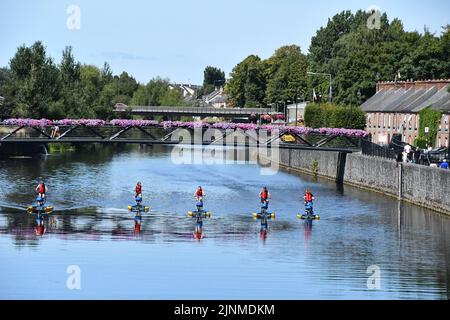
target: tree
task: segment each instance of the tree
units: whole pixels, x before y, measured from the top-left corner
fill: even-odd
[[[60,88],[59,71],[50,57],[47,57],[45,49],[42,43],[38,41],[30,47],[23,46],[19,47],[15,55],[10,61],[11,77],[8,84],[7,95],[7,107],[10,111],[10,116],[23,116],[37,118],[45,117],[48,113],[48,106],[53,102],[58,100],[60,92]]]
[[[233,104],[234,105],[240,107],[256,107],[262,104],[264,99],[266,86],[265,69],[265,65],[257,55],[250,55],[237,65],[233,69],[230,75],[230,80],[226,87],[226,92],[230,94],[230,98]]]
[[[215,67],[209,66],[207,66],[204,70],[203,92],[205,95],[210,93],[214,90],[217,85],[224,85],[225,83],[225,73],[220,69]]]
[[[72,53],[72,48],[69,46],[64,49],[59,67],[59,79],[61,84],[59,98],[57,101],[52,101],[49,105],[47,116],[51,118],[58,119],[64,118],[72,110],[78,110],[83,108],[79,105],[83,102],[79,99],[78,93],[81,79],[81,64],[75,61],[75,59]]]
[[[183,98],[182,94],[178,88],[169,88],[163,95],[160,99],[160,105],[165,106],[183,106],[186,104],[183,102]]]
[[[72,52],[72,47],[68,46],[63,52],[61,62],[59,66],[61,79],[65,86],[70,86],[81,80],[80,79],[80,74],[81,64],[78,62],[76,62]]]
[[[330,104],[326,103],[321,105],[313,103],[314,104],[308,104],[305,110],[305,125],[314,128],[326,127],[337,128],[343,128],[364,129],[366,125],[366,114],[359,106],[349,106]]]
[[[115,97],[116,102],[127,104],[130,102],[133,96],[134,92],[138,89],[139,85],[135,79],[126,72],[122,72],[119,76],[114,76],[112,82],[115,92]]]
[[[104,84],[106,84],[112,82],[113,78],[113,73],[108,63],[106,62],[105,61],[103,67],[101,70],[101,77]]]
[[[8,84],[11,80],[11,72],[12,71],[7,68],[0,68],[0,96],[4,97],[7,96],[7,92],[6,94]],[[5,101],[4,103],[0,103],[0,120],[8,116],[8,111],[9,109]]]
[[[325,27],[320,28],[312,39],[308,57],[311,71],[323,73],[331,73],[333,77],[334,102],[349,104],[357,103],[356,93],[360,90],[363,102],[374,94],[376,82],[382,80],[427,79],[446,78],[450,77],[449,30],[448,26],[444,27],[441,37],[434,36],[426,28],[423,34],[416,32],[406,32],[401,21],[395,18],[390,23],[385,12],[380,18],[380,28],[374,29],[367,28],[367,20],[371,13],[360,10],[353,14],[349,11],[345,11],[331,18]],[[308,92],[312,92],[313,87],[318,93],[326,94],[329,85],[327,79],[323,77],[310,77]]]
[[[282,101],[292,100],[306,95],[307,87],[307,70],[308,64],[306,56],[302,54],[299,46],[295,45],[291,45],[289,46],[284,46],[276,50],[273,56],[267,60],[268,68],[268,79],[265,102],[268,103],[272,103]]]
[[[108,83],[104,85],[100,93],[96,104],[94,108],[95,113],[97,118],[104,119],[109,119],[114,117],[113,111],[113,107],[115,103],[115,91],[114,87],[112,83]],[[101,73],[101,79],[104,79],[104,77]]]
[[[162,98],[169,89],[169,80],[167,79],[163,79],[159,77],[153,79],[146,85],[147,93],[148,105],[155,106],[160,106]]]
[[[154,106],[181,106],[185,105],[182,94],[177,88],[173,88],[170,84],[169,79],[163,79],[159,77],[149,80],[149,82],[146,86],[140,85],[139,87],[134,93],[130,103],[132,105],[136,105],[143,106],[147,105]]]

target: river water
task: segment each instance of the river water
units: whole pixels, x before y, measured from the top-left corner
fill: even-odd
[[[281,170],[272,175],[262,175],[257,162],[241,161],[230,164],[176,164],[172,160],[170,147],[89,147],[77,152],[54,154],[41,158],[19,158],[0,160],[0,299],[307,299],[448,299],[450,283],[450,220],[426,209],[399,202],[392,198],[304,175],[295,175]],[[44,177],[49,188],[48,203],[55,207],[55,211],[44,218],[44,228],[36,227],[35,216],[26,214],[25,208],[35,200],[34,189],[40,177]],[[186,215],[187,211],[195,209],[193,194],[198,185],[202,185],[206,192],[205,209],[212,212],[212,217],[203,221],[203,239],[194,238],[195,221]],[[258,193],[265,184],[272,195],[269,211],[276,212],[276,219],[269,222],[269,233],[260,235],[260,222],[252,219],[252,213],[258,211]],[[133,187],[138,180],[143,182],[144,203],[151,207],[150,213],[144,213],[139,227],[126,207],[133,204]],[[298,219],[296,215],[302,208],[301,196],[306,187],[311,189],[316,197],[314,209],[322,218],[310,224]]]

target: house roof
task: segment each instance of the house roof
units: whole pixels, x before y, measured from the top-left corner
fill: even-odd
[[[216,96],[210,100],[208,101],[211,103],[223,103],[227,102],[228,99],[226,95],[219,95],[217,96]]]
[[[434,109],[450,112],[450,92],[448,92],[448,86],[437,85],[421,86],[412,85],[408,86],[398,86],[393,83],[390,85],[383,85],[377,92],[377,93],[360,106],[365,112],[418,112],[426,107],[430,106]]]

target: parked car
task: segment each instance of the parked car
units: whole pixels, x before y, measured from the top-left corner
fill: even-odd
[[[440,163],[445,159],[446,159],[448,155],[448,151],[447,148],[443,147],[438,148],[434,149],[433,149],[427,152],[426,153],[431,163]]]

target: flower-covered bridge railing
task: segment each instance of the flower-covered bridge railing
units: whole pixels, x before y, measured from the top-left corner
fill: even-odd
[[[363,138],[368,135],[366,131],[356,129],[334,128],[315,128],[277,125],[259,125],[248,123],[235,123],[219,122],[215,123],[201,122],[165,121],[160,122],[153,120],[139,120],[117,119],[109,121],[94,119],[72,119],[54,120],[42,119],[38,120],[34,119],[6,119],[0,123],[2,126],[31,127],[40,128],[56,126],[82,126],[95,128],[111,126],[116,127],[157,127],[165,129],[176,128],[185,128],[189,129],[198,128],[209,128],[227,130],[231,129],[251,130],[265,130],[269,131],[276,130],[283,133],[290,133],[302,135],[311,133],[327,135],[332,135]]]
[[[123,134],[131,129],[136,129],[146,135],[146,139],[141,139],[143,143],[158,143],[166,141],[178,129],[216,129],[223,133],[221,138],[225,137],[228,133],[237,131],[246,132],[254,131],[258,132],[262,130],[271,133],[272,137],[267,141],[268,145],[279,138],[282,142],[291,141],[311,147],[320,147],[334,140],[344,139],[355,147],[359,146],[358,141],[368,135],[362,130],[339,128],[316,128],[276,125],[260,125],[249,123],[238,123],[218,122],[214,123],[204,122],[165,121],[145,120],[116,119],[108,121],[96,119],[64,119],[60,120],[38,119],[13,119],[1,120],[0,126],[14,129],[5,136],[0,136],[0,142],[26,140],[26,137],[14,138],[13,135],[20,130],[29,128],[46,137],[41,140],[46,142],[59,141],[64,141],[68,142],[76,140],[77,136],[69,138],[68,133],[73,133],[83,127],[95,137],[88,140],[80,137],[80,141],[93,142],[121,141],[126,142]],[[164,137],[159,139],[146,129],[162,129],[170,132]],[[56,127],[59,135],[52,135]],[[52,127],[52,134],[46,132]],[[292,140],[280,138],[289,136]],[[131,142],[140,142],[137,138]],[[313,137],[312,141],[308,137]],[[34,141],[39,140],[34,137]]]

